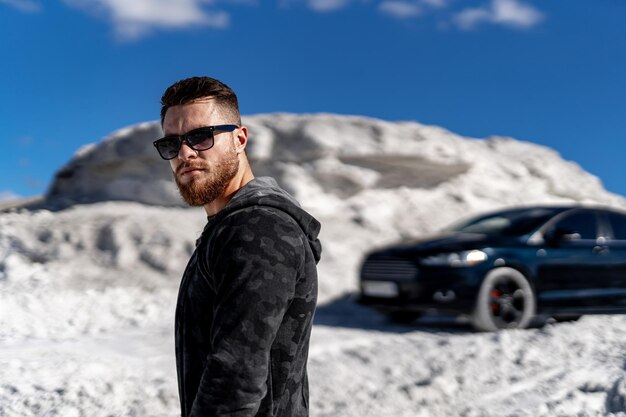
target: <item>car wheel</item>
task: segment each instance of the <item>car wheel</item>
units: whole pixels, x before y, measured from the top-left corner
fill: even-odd
[[[525,328],[529,325],[535,313],[536,306],[533,290],[525,276],[515,269],[507,267],[500,267],[489,272],[481,285],[472,317],[472,324],[475,329],[482,331],[495,331],[500,329]]]
[[[393,311],[387,314],[390,321],[394,323],[401,324],[411,324],[423,314],[419,312],[409,311]]]

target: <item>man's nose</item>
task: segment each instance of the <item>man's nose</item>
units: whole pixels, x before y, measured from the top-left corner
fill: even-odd
[[[178,158],[182,160],[187,160],[191,158],[195,158],[197,156],[197,152],[187,145],[187,143],[183,141],[181,145],[181,148],[179,149]]]

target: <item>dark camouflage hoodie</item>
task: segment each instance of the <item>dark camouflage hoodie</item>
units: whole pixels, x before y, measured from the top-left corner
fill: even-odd
[[[176,360],[182,416],[280,416],[291,417],[308,416],[308,387],[306,366],[310,334],[317,296],[317,278],[316,265],[321,255],[321,245],[317,238],[320,228],[319,222],[301,208],[294,198],[279,187],[271,177],[255,178],[239,190],[223,210],[210,217],[184,273],[179,292],[175,323]]]

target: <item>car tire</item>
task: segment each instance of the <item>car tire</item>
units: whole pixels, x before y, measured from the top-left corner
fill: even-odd
[[[410,324],[419,318],[422,314],[421,312],[407,311],[393,311],[387,314],[390,321],[397,324]]]
[[[482,283],[476,300],[476,304],[472,316],[472,326],[479,331],[496,331],[502,329],[527,328],[534,317],[536,309],[536,303],[533,289],[524,275],[517,270],[509,267],[500,267],[489,272]]]
[[[575,314],[557,314],[552,316],[555,322],[571,322],[578,321],[582,316],[583,315]]]

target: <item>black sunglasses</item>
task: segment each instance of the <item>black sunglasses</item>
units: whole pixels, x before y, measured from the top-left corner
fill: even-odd
[[[198,128],[190,131],[181,135],[169,135],[155,141],[153,143],[162,158],[166,160],[170,160],[177,157],[183,142],[184,142],[192,149],[196,151],[203,151],[212,148],[214,144],[214,132],[219,131],[230,132],[240,127],[236,125],[217,125]]]

